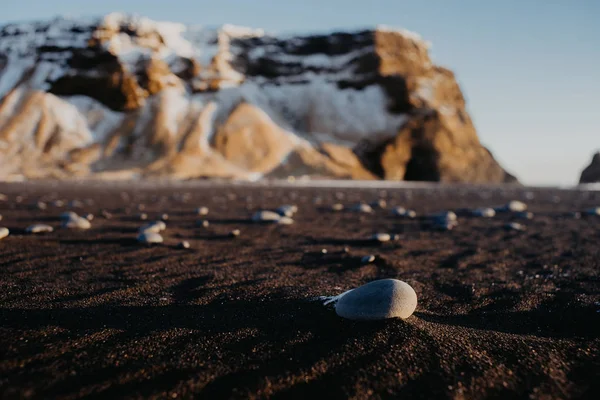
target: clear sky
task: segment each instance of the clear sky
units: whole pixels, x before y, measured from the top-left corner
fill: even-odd
[[[104,0],[98,1],[76,0],[0,0],[0,23],[48,18],[58,15],[88,16],[117,11],[141,14],[154,19],[212,26],[227,23],[262,28],[271,32],[301,32],[366,27],[382,24],[406,28],[417,32],[433,43],[432,52],[435,62],[454,70],[461,84],[481,139],[507,169],[527,184],[572,184],[576,182],[583,167],[589,163],[593,152],[600,149],[600,42],[600,0],[321,0],[159,0]]]

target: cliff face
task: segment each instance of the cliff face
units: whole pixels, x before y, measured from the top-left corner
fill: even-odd
[[[302,175],[360,179],[430,180],[468,182],[503,182],[515,179],[505,173],[480,142],[465,107],[465,101],[452,72],[432,64],[426,43],[413,33],[381,27],[370,31],[321,35],[276,37],[257,30],[225,26],[216,31],[115,14],[100,19],[84,20],[57,19],[49,22],[7,25],[0,28],[0,179],[92,177],[117,178],[165,176],[176,178],[225,177],[248,179]]]
[[[580,183],[591,183],[600,182],[600,152],[597,152],[593,157],[591,162],[582,172],[580,180]]]

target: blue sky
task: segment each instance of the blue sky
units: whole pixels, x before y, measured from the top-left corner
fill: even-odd
[[[87,16],[105,14],[112,11],[137,13],[151,18],[212,26],[227,23],[263,28],[272,32],[304,32],[365,27],[381,24],[402,27],[418,32],[433,44],[432,53],[435,62],[453,69],[461,84],[482,142],[489,147],[502,164],[527,184],[572,184],[578,180],[581,169],[590,162],[593,151],[600,150],[600,22],[600,0],[375,0],[358,2],[350,0],[210,0],[172,0],[168,1],[116,0],[89,1],[85,0],[1,0],[0,22],[42,19],[58,15]]]

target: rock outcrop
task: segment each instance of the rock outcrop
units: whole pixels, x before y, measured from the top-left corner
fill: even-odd
[[[514,180],[480,143],[453,73],[430,62],[427,43],[411,32],[382,27],[365,31],[306,36],[276,37],[257,30],[230,26],[209,30],[112,13],[104,18],[85,20],[58,19],[36,23],[9,24],[0,28],[0,179],[93,177],[111,179],[128,179],[136,177],[169,177],[177,179],[208,177],[252,179],[303,175],[352,179],[427,180],[455,182],[506,182]]]
[[[600,182],[600,152],[597,152],[593,157],[591,162],[582,172],[580,179],[580,183],[593,183]]]

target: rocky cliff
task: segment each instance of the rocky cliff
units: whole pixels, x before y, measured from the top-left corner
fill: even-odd
[[[228,26],[213,30],[117,14],[87,20],[59,18],[48,22],[10,24],[0,27],[0,179],[95,177],[112,179],[162,176],[181,179],[212,177],[248,179],[307,175],[311,176],[362,179],[427,180],[457,182],[505,182],[514,180],[481,144],[465,107],[465,100],[452,72],[431,63],[426,42],[411,32],[382,27],[365,31],[304,36],[273,36],[258,30]]]
[[[593,157],[591,162],[582,172],[580,179],[580,183],[591,183],[600,182],[600,152],[597,152]]]

